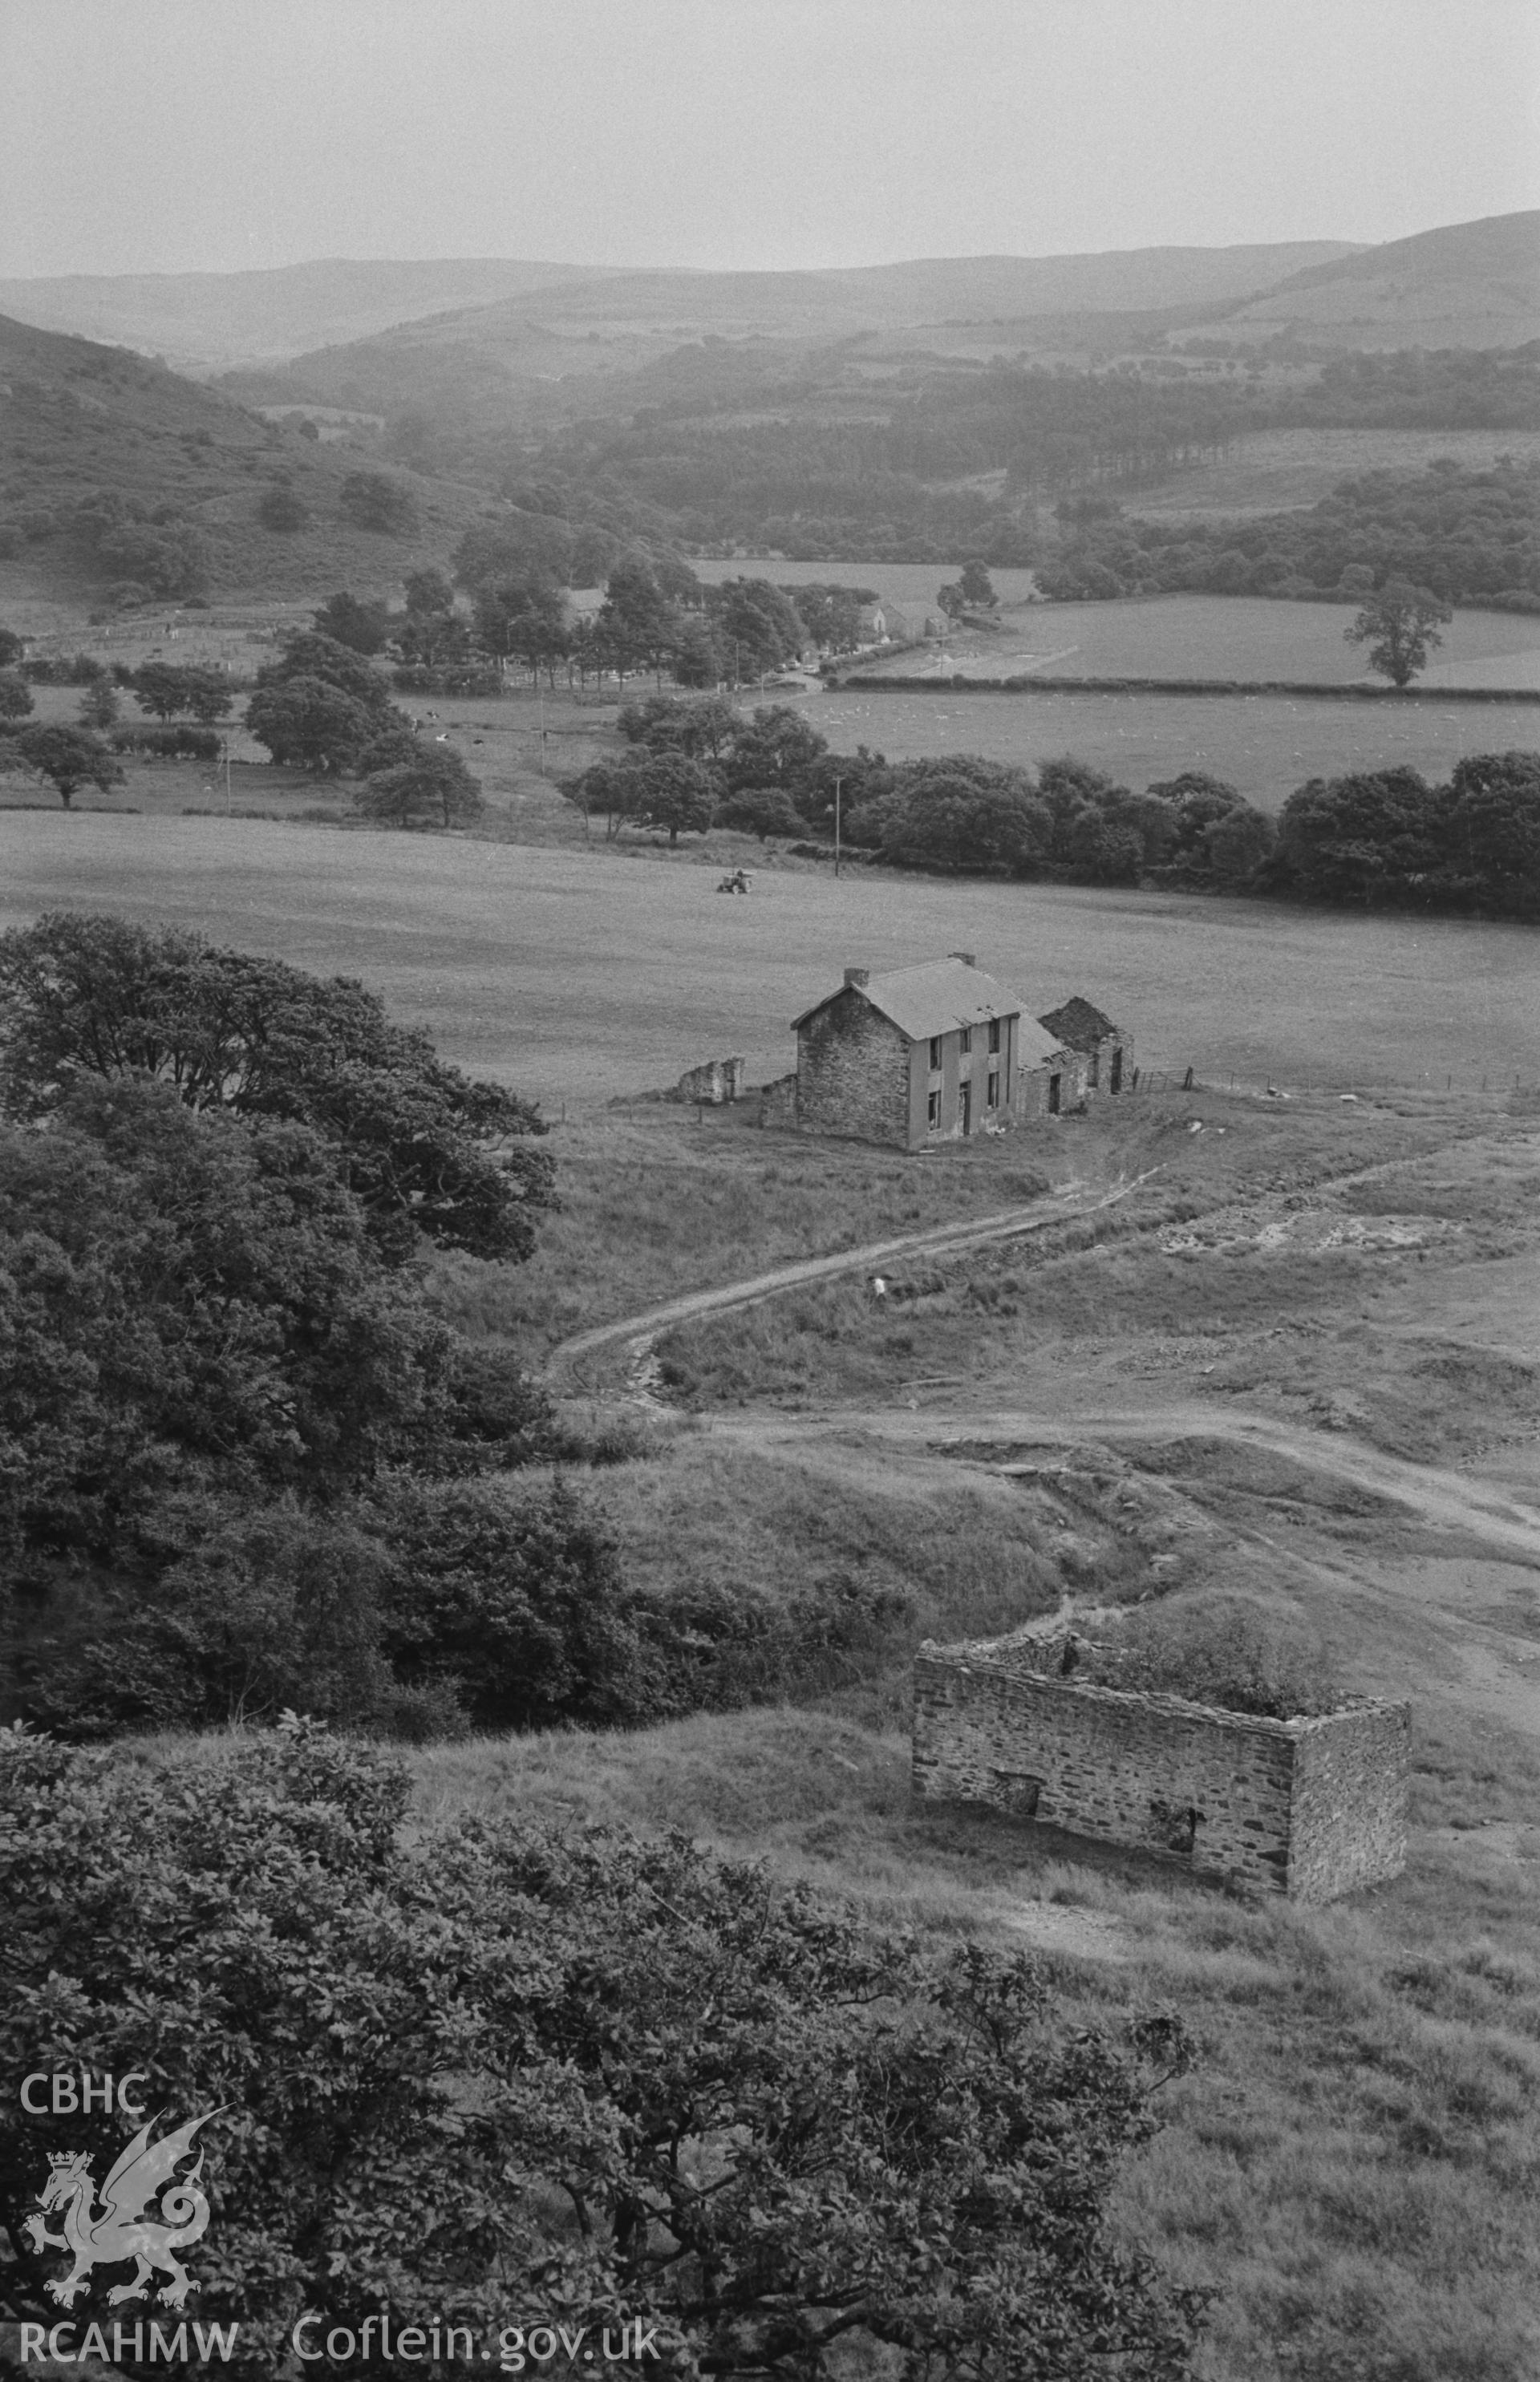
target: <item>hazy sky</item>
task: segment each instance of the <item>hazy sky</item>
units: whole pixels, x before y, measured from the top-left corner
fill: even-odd
[[[1540,204],[1540,8],[1534,0],[0,0],[0,276],[228,269],[327,257],[497,256],[730,267],[809,266],[982,252],[1040,254],[1170,243],[1213,245],[1327,237],[1369,241]]]

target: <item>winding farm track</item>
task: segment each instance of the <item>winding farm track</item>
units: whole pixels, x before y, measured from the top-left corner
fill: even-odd
[[[885,1448],[904,1449],[906,1463],[978,1449],[979,1463],[997,1475],[1010,1473],[1013,1451],[1062,1446],[1218,1443],[1280,1458],[1368,1494],[1390,1500],[1436,1529],[1462,1534],[1503,1557],[1540,1569],[1540,1505],[1509,1483],[1398,1458],[1349,1436],[1225,1404],[1188,1401],[1112,1412],[1012,1409],[959,1413],[900,1405],[795,1414],[767,1408],[711,1416],[707,1428],[724,1441],[818,1464],[820,1451],[836,1464],[859,1443],[869,1463]],[[947,1255],[1053,1228],[1111,1208],[1141,1187],[1157,1168],[1094,1195],[1078,1182],[1029,1204],[807,1260],[676,1298],[644,1312],[583,1332],[560,1344],[548,1360],[547,1381],[555,1391],[587,1388],[580,1369],[585,1358],[623,1344],[634,1378],[660,1333],[684,1321],[753,1305],[787,1290],[883,1268],[914,1257]],[[1410,1162],[1400,1156],[1319,1179],[1309,1188],[1316,1194],[1391,1175]],[[1261,1201],[1217,1203],[1205,1218],[1212,1225],[1233,1209],[1300,1205],[1264,1195]],[[1498,1136],[1505,1140],[1534,1140],[1532,1131]]]
[[[659,1332],[696,1318],[750,1305],[784,1291],[856,1272],[869,1272],[917,1256],[948,1254],[1041,1231],[1105,1209],[1130,1195],[1151,1177],[1148,1173],[1120,1183],[1100,1196],[1088,1196],[1083,1185],[1072,1182],[1052,1196],[994,1213],[794,1263],[747,1279],[685,1295],[632,1317],[586,1330],[558,1344],[547,1360],[546,1378],[556,1390],[579,1380],[576,1369],[583,1359],[621,1343],[631,1344],[631,1355],[638,1357]]]

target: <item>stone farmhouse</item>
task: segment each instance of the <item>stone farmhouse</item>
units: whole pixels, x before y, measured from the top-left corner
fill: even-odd
[[[1038,1020],[1039,1024],[1059,1044],[1074,1052],[1080,1062],[1080,1094],[1102,1089],[1115,1095],[1132,1084],[1133,1039],[1088,1001],[1077,996]]]
[[[1242,1889],[1318,1903],[1393,1878],[1405,1864],[1410,1708],[1406,1702],[1354,1699],[1327,1714],[1282,1720],[1216,1709],[1173,1696],[1076,1681],[1034,1627],[1004,1639],[947,1646],[922,1644],[915,1670],[913,1786],[919,1799],[982,1806],[1016,1820],[1131,1849]]]
[[[916,1150],[938,1140],[1004,1131],[1034,1116],[1056,1113],[1072,1103],[1079,1087],[1080,1061],[1028,1013],[1023,1001],[977,968],[972,954],[957,952],[946,959],[881,974],[848,967],[842,986],[794,1021],[798,1048],[795,1074],[766,1088],[762,1121],[810,1133],[863,1139]]]

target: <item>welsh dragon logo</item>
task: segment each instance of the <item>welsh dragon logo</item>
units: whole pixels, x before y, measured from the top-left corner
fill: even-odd
[[[135,2261],[134,2278],[108,2291],[107,2304],[147,2299],[153,2274],[169,2278],[155,2296],[161,2304],[180,2308],[197,2285],[173,2253],[201,2239],[210,2222],[209,2204],[199,2186],[203,2166],[203,2149],[187,2176],[175,2181],[176,2167],[191,2152],[193,2135],[218,2111],[207,2112],[152,2143],[152,2118],[119,2155],[101,2188],[101,2211],[92,2216],[97,2189],[90,2173],[90,2154],[54,2154],[37,2212],[25,2222],[34,2250],[55,2248],[73,2253],[74,2265],[67,2275],[45,2285],[55,2301],[67,2308],[89,2284],[92,2268]],[[62,2232],[47,2230],[46,2213],[62,2207]],[[158,2211],[145,2215],[159,2196]]]

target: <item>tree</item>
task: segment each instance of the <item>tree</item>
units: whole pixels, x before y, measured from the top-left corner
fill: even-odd
[[[1417,771],[1402,767],[1384,771],[1352,773],[1329,781],[1313,779],[1288,798],[1279,817],[1275,868],[1283,884],[1311,899],[1370,906],[1380,901],[1413,898],[1438,879],[1443,860],[1440,804]]]
[[[758,678],[795,657],[807,641],[805,626],[786,594],[767,581],[739,578],[708,591],[710,624],[719,650],[731,663],[733,681]]]
[[[808,825],[786,791],[779,787],[749,788],[733,792],[718,809],[715,823],[755,834],[763,843],[770,837],[806,836]]]
[[[80,723],[88,729],[104,730],[113,727],[118,720],[120,708],[119,698],[109,681],[103,681],[91,687],[82,698],[78,714]]]
[[[462,826],[480,817],[486,809],[480,784],[457,751],[432,743],[419,745],[411,757],[367,776],[355,796],[358,807],[377,823],[403,826],[428,824],[449,829]]]
[[[610,571],[605,600],[596,624],[608,654],[610,665],[622,680],[627,670],[643,665],[659,669],[678,641],[678,617],[658,584],[654,572],[644,557],[633,555],[618,562]]]
[[[150,1076],[171,1084],[188,1107],[305,1123],[335,1148],[347,1185],[363,1206],[373,1245],[388,1263],[400,1264],[428,1243],[517,1262],[533,1252],[535,1217],[555,1205],[552,1160],[533,1143],[547,1131],[536,1109],[499,1087],[468,1077],[438,1060],[425,1036],[391,1025],[379,1000],[351,978],[321,979],[278,963],[209,945],[194,934],[150,931],[112,916],[56,913],[0,938],[0,1104],[21,1118],[46,1117],[82,1076]]]
[[[747,722],[740,720],[724,765],[729,789],[746,786],[780,785],[795,797],[799,787],[810,778],[828,752],[827,740],[812,725],[804,712],[788,704],[757,707]]]
[[[583,812],[585,824],[594,813],[606,818],[606,841],[616,841],[622,823],[638,815],[643,803],[642,774],[646,765],[640,755],[629,755],[615,762],[598,761],[561,788],[563,797]]]
[[[146,661],[134,671],[132,681],[134,693],[142,708],[165,721],[188,708],[188,672],[180,667],[157,661]]]
[[[1540,753],[1514,751],[1504,754],[1464,757],[1455,765],[1443,807],[1442,832],[1451,869],[1468,880],[1483,904],[1529,915],[1540,908]]]
[[[388,613],[385,603],[358,598],[345,591],[338,591],[312,614],[314,631],[330,642],[366,657],[383,650],[388,635]]]
[[[22,731],[17,738],[15,748],[25,764],[55,784],[66,810],[71,807],[73,795],[82,784],[91,783],[105,792],[123,780],[123,771],[99,739],[80,728],[41,723]]]
[[[964,564],[958,585],[965,604],[973,608],[996,608],[999,600],[992,586],[988,570],[981,560],[972,559]]]
[[[256,515],[259,524],[269,531],[281,534],[293,533],[307,526],[310,519],[308,508],[293,489],[286,485],[273,485],[264,491],[258,501]]]
[[[9,722],[30,716],[34,709],[34,700],[30,687],[20,672],[11,668],[0,669],[0,722]]]
[[[448,1680],[474,1727],[498,1732],[565,1724],[606,1726],[652,1716],[647,1652],[637,1627],[638,1602],[624,1581],[618,1546],[603,1524],[585,1513],[561,1478],[533,1495],[500,1480],[392,1480],[379,1492],[380,1523],[390,1547],[395,1581],[384,1642],[400,1680],[428,1689]]]
[[[516,657],[524,661],[536,678],[543,668],[552,672],[555,663],[570,651],[572,641],[561,589],[550,580],[533,579],[526,581],[504,581],[478,595],[475,604],[475,637],[485,650],[502,658]]]
[[[171,1084],[129,1074],[79,1078],[48,1110],[47,1129],[0,1125],[1,1424],[7,1456],[0,1477],[0,1540],[8,1563],[29,1553],[111,1552],[124,1527],[178,1493],[336,1492],[428,1434],[449,1366],[449,1338],[411,1283],[384,1271],[361,1207],[339,1177],[332,1138],[298,1121],[191,1111]]]
[[[343,772],[353,765],[378,728],[376,719],[356,701],[328,681],[303,676],[256,690],[248,702],[245,723],[252,735],[267,748],[276,763],[307,766],[314,775]]]
[[[1389,679],[1397,688],[1405,687],[1426,665],[1429,650],[1443,644],[1437,626],[1452,619],[1452,608],[1428,590],[1398,580],[1388,582],[1371,597],[1344,633],[1346,642],[1369,645],[1368,666]]]
[[[456,2324],[512,2360],[534,2312],[583,2339],[640,2324],[659,2373],[819,2381],[869,2369],[1045,2382],[1185,2382],[1212,2292],[1178,2288],[1123,2238],[1115,2212],[1124,2162],[1157,2131],[1156,2093],[1192,2057],[1179,2018],[1156,2011],[1108,2032],[1065,2021],[1042,1976],[1022,1956],[885,1935],[759,1867],[717,1861],[677,1837],[559,1836],[506,1817],[406,1824],[408,1774],[380,1751],[296,1720],[214,1750],[147,1746],[134,1762],[8,1731],[0,1740],[0,1892],[14,1921],[0,1939],[0,2057],[17,2077],[35,2067],[147,2077],[146,2104],[182,2119],[204,2112],[217,2227],[192,2253],[199,2321],[240,2326],[225,2365],[235,2382],[268,2382],[300,2346],[317,2355],[333,2329]],[[63,2138],[105,2174],[140,2120],[114,2110],[33,2115],[15,2092],[0,2106],[0,2213],[17,2247],[6,2287],[23,2321],[54,2324],[55,2256],[37,2250],[23,2221]],[[112,2268],[77,2311],[111,2327]]]
[[[719,761],[746,725],[737,706],[721,696],[692,701],[657,693],[640,702],[626,703],[619,712],[617,725],[627,741],[655,753],[676,752],[696,759],[705,755]]]
[[[709,827],[721,792],[721,780],[707,767],[682,755],[662,753],[650,758],[635,768],[632,813],[641,824],[667,829],[671,845],[676,844],[681,831],[703,832]]]
[[[297,679],[318,680],[339,690],[366,711],[383,716],[392,710],[386,681],[357,650],[316,631],[299,632],[287,638],[278,657],[259,669],[254,681],[258,691],[287,684]]]
[[[887,814],[881,855],[900,865],[1004,870],[1029,875],[1047,853],[1049,817],[1020,771],[967,755],[911,765],[899,772],[896,791]]]
[[[416,507],[410,489],[383,473],[360,472],[347,475],[339,493],[339,510],[352,525],[378,534],[406,534],[416,527]]]
[[[25,640],[17,632],[0,624],[0,669],[8,669],[20,661],[25,652]]]

